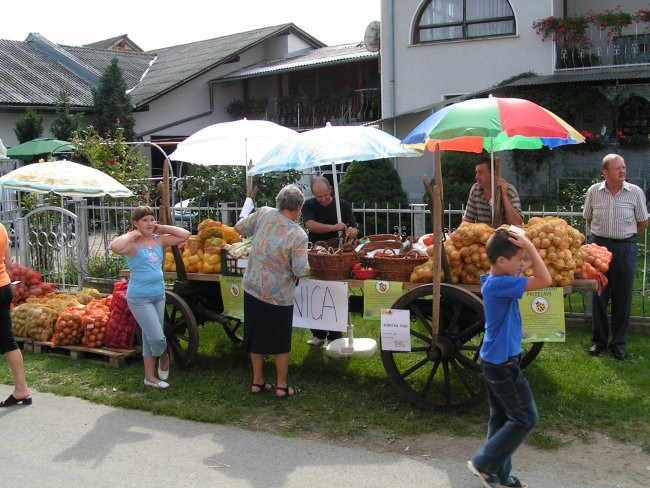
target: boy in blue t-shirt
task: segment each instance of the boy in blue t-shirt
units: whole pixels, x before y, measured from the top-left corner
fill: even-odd
[[[506,487],[528,487],[525,483],[510,474],[512,466],[511,457],[538,422],[538,413],[530,387],[519,365],[519,357],[521,353],[522,324],[518,303],[524,292],[551,286],[552,280],[549,272],[532,242],[522,233],[514,232],[506,226],[496,230],[487,243],[487,252],[491,265],[490,274],[480,276],[486,323],[484,338],[480,353],[481,364],[485,379],[490,407],[490,418],[488,424],[487,442],[477,450],[472,461],[468,461],[468,467],[471,473],[479,477],[485,488]],[[528,260],[532,262],[533,276],[527,277],[522,275]]]

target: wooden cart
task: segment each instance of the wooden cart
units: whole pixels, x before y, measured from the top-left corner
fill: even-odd
[[[409,310],[411,319],[410,331],[412,347],[410,352],[381,351],[381,359],[389,381],[410,403],[421,408],[441,410],[464,409],[484,400],[485,392],[479,360],[479,354],[484,332],[484,314],[479,285],[451,285],[447,269],[444,277],[434,275],[434,282],[427,284],[403,283],[407,292],[394,303],[391,308]],[[222,315],[223,308],[219,283],[220,275],[192,273],[186,273],[179,252],[175,249],[178,273],[165,273],[165,278],[174,281],[173,289],[166,292],[166,306],[164,326],[175,364],[181,368],[189,365],[195,357],[198,347],[198,325],[208,322],[219,322],[233,341],[241,341],[241,321]],[[434,235],[442,236],[442,200],[441,189],[435,186],[430,194]],[[572,286],[565,287],[564,293],[593,291],[597,288],[595,280],[576,280]],[[544,343],[526,344],[521,364],[526,367],[539,353]],[[446,268],[441,240],[435,240],[434,269]],[[350,288],[362,287],[362,280],[347,280]],[[425,188],[431,190],[425,176]],[[163,210],[163,215],[168,214],[168,208]]]

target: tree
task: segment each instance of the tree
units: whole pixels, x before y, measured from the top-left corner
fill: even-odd
[[[64,91],[61,91],[57,99],[56,108],[56,116],[52,122],[50,130],[56,139],[68,141],[72,138],[75,133],[79,128],[83,117],[83,113],[73,114],[70,113],[70,103],[68,94]]]
[[[208,206],[215,207],[220,203],[233,202],[237,204],[242,204],[246,198],[245,179],[245,169],[241,166],[210,166],[190,165],[190,174],[185,176],[179,198],[191,200],[191,204],[195,206]],[[288,184],[295,183],[300,179],[301,173],[297,171],[287,171],[283,172],[272,172],[253,177],[253,181],[258,190],[255,200],[256,206],[267,205],[275,207],[275,198],[280,189]]]
[[[145,185],[149,164],[148,160],[138,151],[133,151],[131,146],[124,144],[125,140],[122,128],[116,128],[112,139],[104,139],[91,126],[88,130],[80,131],[72,138],[71,142],[77,148],[76,159],[111,176],[124,185],[133,188]]]
[[[16,123],[16,127],[14,132],[20,144],[32,140],[41,136],[43,131],[43,119],[42,115],[30,109],[28,109],[23,117],[19,118]]]
[[[117,128],[122,128],[124,137],[128,141],[134,140],[134,128],[135,122],[132,112],[132,104],[130,96],[126,93],[127,86],[124,80],[122,71],[118,64],[118,60],[114,57],[110,64],[102,74],[98,88],[92,90],[95,112],[94,127],[102,137],[111,137]]]
[[[358,207],[365,205],[372,208],[377,204],[379,209],[408,207],[408,197],[403,189],[400,176],[389,160],[385,159],[362,162],[352,162],[347,169],[339,185],[340,196]],[[369,229],[377,228],[377,233],[396,232],[411,233],[409,228],[397,229],[397,219],[380,210],[376,217],[365,217],[365,223],[369,233],[375,233]],[[407,222],[401,223],[406,226],[411,224]]]

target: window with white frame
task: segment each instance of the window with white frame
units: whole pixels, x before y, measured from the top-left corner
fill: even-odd
[[[515,34],[516,30],[514,13],[508,0],[431,0],[423,5],[418,16],[413,37],[414,44],[419,44],[452,40],[511,35]]]

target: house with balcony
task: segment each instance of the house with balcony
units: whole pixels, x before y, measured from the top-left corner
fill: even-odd
[[[13,130],[16,122],[29,108],[43,114],[44,135],[48,137],[59,93],[63,90],[68,93],[72,111],[86,113],[84,124],[92,124],[93,112],[92,89],[98,86],[100,76],[113,58],[117,58],[134,105],[135,131],[139,140],[154,142],[169,154],[175,149],[176,144],[193,133],[209,125],[245,117],[270,120],[298,130],[323,126],[328,122],[335,124],[358,124],[379,119],[380,111],[378,54],[367,50],[361,42],[329,47],[293,24],[289,23],[145,52],[125,35],[84,46],[63,46],[32,32],[24,42],[0,40],[0,137],[8,148],[17,143]],[[163,156],[155,149],[151,154],[153,177],[161,175]]]
[[[619,152],[626,157],[630,176],[642,176],[649,173],[650,91],[650,23],[647,0],[611,2],[600,0],[481,0],[382,0],[381,19],[381,48],[382,128],[402,139],[427,116],[450,103],[477,96],[517,96],[534,100],[562,116],[577,129],[591,135],[590,145],[595,151],[556,148],[549,171],[555,179],[571,168],[598,168],[598,163],[607,152]],[[433,174],[431,157],[397,160],[397,167],[411,201],[420,201],[423,192],[421,174]],[[517,176],[512,173],[506,177],[516,183],[538,189],[542,186],[533,179],[526,182],[516,180]],[[538,175],[548,188],[551,174]],[[502,157],[507,163],[509,155],[505,152]]]

